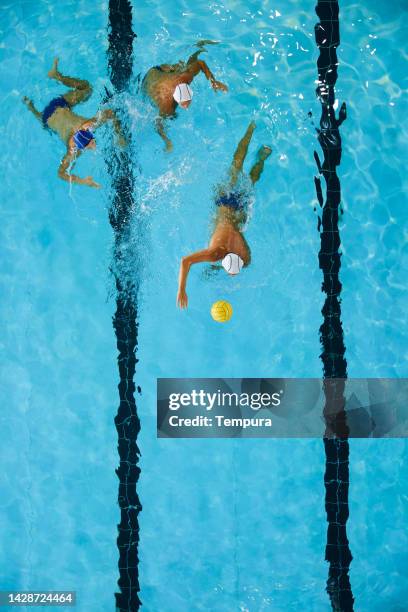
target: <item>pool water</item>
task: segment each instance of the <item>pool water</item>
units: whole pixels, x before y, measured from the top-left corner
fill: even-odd
[[[141,450],[139,576],[142,607],[153,612],[330,610],[324,555],[327,525],[324,503],[324,449],[322,440],[165,440],[156,438],[156,377],[320,377],[322,372],[319,332],[322,304],[317,201],[314,188],[316,133],[321,108],[314,95],[317,77],[314,3],[281,0],[185,3],[181,0],[133,3],[134,71],[129,90],[114,100],[126,109],[133,142],[136,211],[126,248],[125,267],[140,287],[138,297],[137,406],[142,428],[137,441]],[[113,241],[108,215],[112,194],[104,156],[112,137],[109,128],[98,134],[98,149],[81,157],[76,170],[82,177],[91,174],[103,187],[99,190],[69,185],[56,177],[63,147],[56,136],[43,131],[20,101],[27,94],[40,109],[65,89],[45,77],[56,55],[63,73],[88,79],[94,86],[93,96],[77,110],[91,117],[111,87],[107,70],[108,2],[38,0],[1,3],[2,220],[1,333],[1,515],[0,588],[14,590],[76,590],[80,612],[114,610],[117,587],[117,434],[113,423],[118,403],[117,351],[112,319],[115,309],[115,284],[111,273]],[[377,0],[374,7],[340,2],[341,41],[336,96],[348,106],[348,120],[342,125],[343,157],[338,171],[342,188],[342,318],[349,377],[406,377],[406,180],[407,98],[405,73],[407,12],[403,0]],[[357,611],[402,611],[408,598],[406,440],[351,440],[350,445],[350,516],[347,527],[352,555],[350,578]],[[235,279],[221,272],[208,278],[204,266],[194,266],[188,280],[189,308],[182,312],[175,307],[180,257],[206,246],[211,228],[213,187],[226,175],[236,144],[252,119],[257,124],[244,169],[249,170],[262,143],[274,149],[257,186],[246,236],[252,252],[252,265]],[[139,91],[140,78],[153,65],[187,58],[199,39],[215,40],[204,57],[216,78],[228,84],[229,94],[213,92],[202,74],[194,82],[194,102],[168,126],[175,150],[169,155],[152,127],[155,112]],[[220,298],[230,301],[235,312],[229,324],[217,325],[210,317],[211,304]]]

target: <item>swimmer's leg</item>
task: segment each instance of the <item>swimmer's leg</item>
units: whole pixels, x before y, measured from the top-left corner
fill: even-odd
[[[70,106],[75,106],[75,105],[85,101],[89,98],[92,93],[92,87],[88,81],[62,75],[58,69],[58,58],[55,58],[52,68],[48,73],[49,77],[60,82],[66,86],[72,88],[72,90],[64,94],[63,96]]]
[[[253,185],[259,180],[264,168],[264,164],[267,158],[271,155],[272,149],[266,145],[262,145],[258,151],[257,156],[257,160],[251,169],[249,175]]]
[[[230,170],[231,183],[231,187],[234,186],[237,181],[239,174],[242,170],[244,162],[252,136],[256,126],[255,122],[251,122],[248,127],[244,136],[240,141],[234,154],[232,164]]]

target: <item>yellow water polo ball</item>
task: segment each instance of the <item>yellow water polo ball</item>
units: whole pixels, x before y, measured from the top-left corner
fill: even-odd
[[[214,320],[218,322],[226,322],[231,319],[233,312],[231,304],[226,301],[222,300],[214,303],[211,308],[211,315]]]

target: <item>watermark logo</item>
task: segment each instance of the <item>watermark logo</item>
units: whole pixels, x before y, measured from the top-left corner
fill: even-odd
[[[289,438],[331,437],[408,437],[408,386],[407,379],[284,379],[280,378],[188,379],[160,378],[157,382],[157,437],[180,438],[227,437],[266,437]]]

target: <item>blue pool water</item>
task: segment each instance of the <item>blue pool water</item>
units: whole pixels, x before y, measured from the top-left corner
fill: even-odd
[[[321,109],[315,98],[316,58],[314,3],[287,1],[186,2],[157,0],[133,4],[134,70],[131,88],[116,101],[127,109],[134,148],[138,213],[126,250],[126,271],[140,281],[137,383],[141,458],[138,491],[144,509],[140,514],[139,575],[143,608],[153,612],[330,610],[324,554],[327,527],[324,500],[324,450],[322,440],[156,440],[156,377],[321,377],[319,330],[323,298],[317,255],[320,245],[314,188],[316,136],[308,111],[317,125]],[[117,348],[112,323],[115,289],[110,271],[114,241],[107,216],[112,192],[103,153],[112,138],[108,129],[98,138],[99,149],[82,157],[76,170],[82,177],[91,174],[103,187],[98,191],[66,184],[56,177],[64,146],[39,126],[20,101],[27,94],[41,108],[64,89],[45,77],[55,55],[60,57],[62,72],[88,79],[95,86],[92,98],[78,109],[90,117],[111,88],[107,70],[108,2],[1,2],[1,158],[3,173],[1,185],[1,407],[1,589],[76,589],[80,612],[113,610],[117,576],[117,434],[113,422],[118,402]],[[342,125],[343,157],[338,171],[342,187],[342,315],[349,377],[406,377],[406,198],[406,84],[404,66],[407,17],[404,1],[377,0],[374,7],[341,2],[338,99],[348,103],[348,120]],[[350,445],[350,515],[348,531],[353,559],[349,573],[357,611],[403,611],[407,600],[407,446],[404,440],[351,440]],[[258,186],[246,237],[251,247],[253,264],[238,278],[228,279],[224,273],[207,280],[199,266],[189,274],[189,309],[183,313],[175,308],[179,258],[206,245],[210,230],[212,187],[225,175],[236,144],[252,118],[258,123],[245,167],[249,168],[259,144],[270,144],[274,150]],[[219,40],[204,57],[217,78],[229,85],[229,94],[214,93],[201,75],[194,83],[194,104],[169,127],[175,150],[169,156],[152,128],[153,111],[138,93],[138,77],[155,64],[186,58],[200,38]],[[231,322],[223,327],[212,322],[208,311],[216,299],[229,299],[235,311]]]

